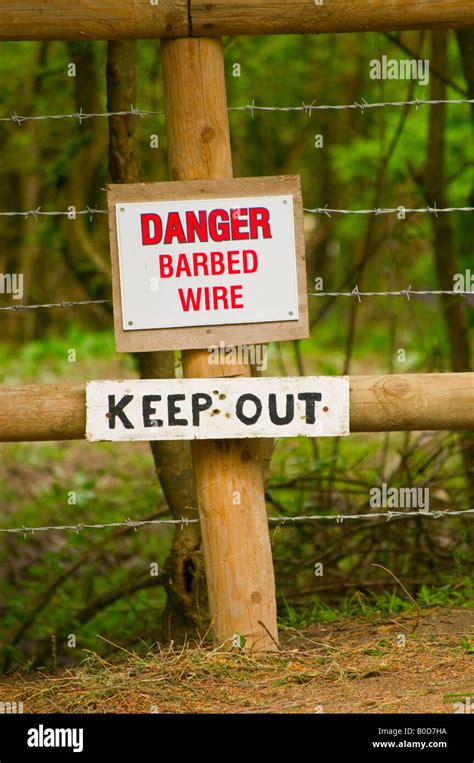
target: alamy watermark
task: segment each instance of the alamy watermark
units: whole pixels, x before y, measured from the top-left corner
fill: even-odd
[[[454,274],[453,279],[453,291],[461,293],[462,292],[474,293],[474,273],[469,268],[463,273],[458,273]]]
[[[263,371],[267,369],[267,353],[268,355],[267,345],[252,345],[226,346],[225,341],[220,341],[219,346],[216,345],[208,347],[208,362],[212,365],[251,365],[256,367],[258,371]]]
[[[429,63],[429,59],[389,59],[386,55],[382,55],[381,59],[372,59],[370,62],[370,78],[374,80],[417,80],[420,85],[424,86],[428,85],[430,80]]]
[[[41,748],[72,748],[72,752],[82,752],[84,748],[84,730],[81,728],[49,728],[41,724],[37,727],[33,727],[28,730],[27,743],[28,747]]]
[[[470,714],[474,714],[474,699],[468,696],[462,701],[458,701],[453,703],[453,712],[456,714],[463,714],[465,713]]]
[[[389,487],[385,482],[379,487],[372,487],[369,492],[370,496],[369,503],[370,508],[378,509],[383,508],[396,508],[417,509],[421,511],[429,511],[430,502],[429,499],[429,488],[418,487]]]
[[[8,294],[12,295],[13,299],[23,299],[23,274],[12,273],[14,274],[6,273],[7,274],[0,273],[0,294]]]
[[[23,702],[11,701],[0,701],[0,714],[24,714],[24,707]]]

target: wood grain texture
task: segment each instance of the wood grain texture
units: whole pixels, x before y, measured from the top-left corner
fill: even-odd
[[[444,430],[463,430],[474,429],[474,373],[447,373],[445,374],[406,374],[382,376],[350,376],[350,430],[360,432],[391,431]]]
[[[461,430],[474,430],[474,373],[446,373],[442,374],[413,374],[350,376],[350,433],[364,432]],[[33,385],[10,387],[0,386],[0,442],[72,440],[84,439],[86,414],[85,401],[85,384],[70,385]],[[199,376],[199,368],[193,366],[188,376]]]
[[[369,0],[323,0],[322,4],[316,4],[314,0],[229,0],[214,0],[210,3],[203,0],[191,0],[191,23],[193,35],[252,35],[325,33],[367,31],[385,31],[444,28],[462,28],[474,25],[474,3],[470,0]]]
[[[218,345],[222,342],[229,346],[263,344],[273,341],[283,341],[309,337],[307,284],[301,189],[299,176],[278,176],[276,177],[242,178],[227,180],[198,180],[156,183],[146,183],[108,186],[109,229],[112,267],[112,282],[116,347],[118,352],[142,352],[168,350],[201,349]],[[115,204],[121,203],[194,199],[225,198],[244,196],[268,196],[273,195],[293,195],[297,274],[299,319],[295,321],[219,325],[202,327],[150,329],[131,331],[123,331],[119,273],[117,232],[115,217]],[[191,141],[190,151],[191,161],[187,153],[183,159],[186,171],[178,171],[178,157],[170,151],[171,174],[175,177],[184,174],[196,174],[199,166],[201,175],[208,171],[212,174],[219,161],[211,151],[208,156],[208,144],[212,130],[220,143],[219,136],[227,138],[222,126],[216,127],[211,105],[210,120],[198,120],[194,126],[192,111],[188,122],[195,134],[195,140]],[[201,135],[205,135],[200,150],[195,147]],[[170,119],[173,126],[174,111],[170,111]],[[178,90],[174,97],[185,98]],[[189,98],[181,102],[194,101]]]
[[[4,442],[74,440],[83,438],[85,434],[86,414],[86,397],[85,384],[63,385],[27,385],[11,387],[0,386],[0,440]]]
[[[149,0],[61,0],[48,0],[44,2],[27,2],[23,0],[0,0],[0,40],[101,40],[187,37],[191,36],[256,35],[295,33],[322,33],[364,31],[391,31],[409,29],[466,28],[474,24],[474,5],[471,0],[344,0],[324,0],[320,6],[312,0],[256,0],[190,0],[189,7],[187,0],[159,0],[158,5],[151,5]]]
[[[187,36],[189,31],[188,6],[187,0],[159,0],[158,5],[152,5],[149,0],[73,0],[47,0],[47,2],[28,2],[24,0],[0,0],[0,40],[116,40]]]
[[[247,648],[257,651],[273,651],[278,649],[274,571],[266,511],[263,478],[263,452],[257,440],[208,440],[191,443],[207,579],[212,632],[217,641],[228,641],[237,633],[245,637]],[[162,41],[162,59],[168,153],[171,179],[176,181],[230,179],[233,173],[228,118],[222,41],[209,39]],[[207,350],[188,350],[182,353],[184,377],[214,377],[216,367],[210,365]],[[234,373],[250,377],[250,366],[234,367]]]

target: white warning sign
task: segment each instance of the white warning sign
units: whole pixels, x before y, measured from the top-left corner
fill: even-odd
[[[270,196],[122,203],[115,204],[118,247],[123,331],[150,329],[299,320],[293,200],[292,195]]]
[[[237,378],[106,381],[92,381],[87,384],[87,416],[86,431],[88,441],[177,440],[269,437],[300,437],[343,436],[349,434],[349,377]]]

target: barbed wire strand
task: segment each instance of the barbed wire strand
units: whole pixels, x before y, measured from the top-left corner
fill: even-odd
[[[474,207],[470,206],[462,207],[452,207],[438,208],[436,202],[431,206],[416,208],[412,208],[401,205],[397,207],[360,209],[328,208],[329,206],[312,208],[304,208],[304,212],[311,214],[323,214],[329,217],[333,214],[346,215],[373,215],[378,216],[392,214],[432,214],[436,217],[440,214],[444,214],[456,212],[474,212]]]
[[[19,115],[14,111],[7,117],[0,117],[0,122],[9,122],[17,125],[21,127],[23,123],[33,121],[61,120],[66,119],[77,120],[81,126],[83,121],[95,118],[107,118],[117,116],[138,116],[142,117],[149,116],[162,116],[166,113],[163,111],[153,111],[138,109],[131,106],[130,110],[115,111],[109,112],[84,112],[82,108],[77,112],[62,114],[38,115],[29,116]]]
[[[0,307],[0,311],[12,311],[17,312],[25,310],[60,308],[66,308],[80,306],[106,304],[111,303],[112,299],[104,299],[100,300],[69,301],[62,300],[61,302],[57,303],[25,305],[19,304],[10,306]]]
[[[184,526],[190,524],[196,523],[200,520],[183,517],[181,519],[155,520],[132,520],[128,518],[122,521],[94,524],[79,523],[72,525],[68,525],[29,527],[25,526],[18,528],[0,528],[0,533],[16,533],[33,534],[37,532],[60,531],[74,531],[78,534],[84,530],[89,529],[102,529],[126,527],[137,530],[140,527],[150,525],[180,525]]]
[[[474,294],[474,292],[459,290],[447,291],[449,290],[413,290],[411,286],[405,289],[399,291],[361,292],[356,285],[352,291],[348,292],[308,292],[308,297],[352,297],[357,298],[360,303],[363,297],[405,297],[409,302],[412,296],[437,296],[441,295],[458,296],[465,296]],[[8,311],[19,312],[25,310],[60,308],[67,308],[79,306],[83,306],[107,304],[111,303],[112,299],[102,299],[98,300],[86,300],[80,301],[62,300],[56,303],[37,304],[27,305],[20,304],[0,307],[0,311]]]
[[[341,524],[347,520],[370,520],[383,518],[387,521],[419,517],[439,519],[448,516],[462,516],[474,514],[474,509],[459,509],[461,510],[411,511],[393,511],[356,514],[312,515],[290,517],[284,516],[268,517],[268,521],[282,525],[295,522],[328,520]],[[26,526],[10,528],[0,528],[0,533],[32,535],[39,532],[60,531],[73,531],[78,534],[85,530],[92,529],[96,530],[123,527],[135,530],[144,526],[163,525],[179,525],[183,527],[190,524],[198,523],[199,519],[190,519],[185,516],[179,519],[133,520],[129,518],[116,522],[95,524],[79,523],[71,525],[54,525],[30,527]]]
[[[288,522],[305,521],[332,520],[342,524],[346,520],[364,520],[378,518],[384,518],[388,521],[401,518],[405,519],[413,517],[428,517],[438,519],[447,516],[456,516],[470,514],[474,514],[474,509],[470,509],[448,510],[436,510],[432,511],[428,510],[408,511],[393,511],[346,515],[307,515],[292,517],[269,517],[269,521],[274,522],[280,522],[284,524]]]
[[[459,212],[466,213],[474,213],[474,207],[470,206],[439,208],[435,202],[432,206],[417,208],[406,207],[402,205],[395,207],[379,208],[357,209],[331,208],[327,205],[323,207],[309,208],[304,208],[304,213],[323,215],[330,217],[334,214],[345,215],[373,215],[377,216],[393,214],[431,214],[435,215]],[[90,220],[96,215],[108,215],[108,210],[89,207],[83,210],[70,209],[66,210],[50,210],[44,211],[39,207],[34,210],[12,211],[0,211],[0,217],[15,217],[32,218],[36,221],[42,217],[49,217],[64,216],[73,222],[79,216],[89,216]]]
[[[304,103],[296,106],[276,106],[272,105],[262,106],[256,105],[255,98],[251,103],[240,106],[227,107],[229,112],[241,112],[250,113],[253,117],[255,112],[300,112],[305,113],[309,116],[315,111],[359,110],[362,114],[365,110],[395,107],[403,107],[407,106],[414,107],[418,110],[422,106],[445,105],[474,105],[474,99],[419,99],[378,102],[368,102],[363,98],[347,104],[319,104],[315,101],[308,104]],[[9,116],[0,117],[0,122],[5,122],[15,124],[20,127],[27,122],[55,120],[77,120],[80,126],[83,121],[95,118],[106,118],[118,116],[133,116],[142,118],[148,116],[164,116],[165,112],[139,109],[131,105],[130,110],[95,112],[84,112],[82,108],[77,112],[61,114],[37,115],[30,116],[26,115],[19,115],[14,109]]]
[[[14,217],[18,216],[26,218],[34,218],[36,222],[39,217],[45,217],[66,216],[71,220],[75,220],[77,216],[89,215],[91,221],[94,215],[108,215],[108,210],[88,207],[83,210],[77,210],[73,207],[68,210],[64,210],[42,211],[40,206],[36,210],[15,211],[1,211],[0,216],[7,217]]]
[[[402,101],[368,102],[363,98],[357,101],[354,101],[348,104],[319,104],[315,101],[309,104],[303,103],[298,106],[257,106],[254,99],[251,104],[228,108],[228,112],[250,112],[253,118],[254,112],[301,112],[306,113],[309,117],[313,111],[344,110],[358,110],[363,113],[365,110],[392,107],[414,106],[417,111],[420,106],[449,104],[450,105],[473,105],[474,99],[415,99]]]
[[[409,301],[412,296],[429,296],[433,295],[438,296],[446,295],[453,296],[459,296],[474,295],[474,292],[462,290],[413,290],[410,284],[409,288],[396,291],[381,291],[377,292],[371,291],[360,292],[357,285],[349,292],[308,292],[308,296],[313,297],[348,297],[357,298],[360,303],[362,297],[404,297]]]

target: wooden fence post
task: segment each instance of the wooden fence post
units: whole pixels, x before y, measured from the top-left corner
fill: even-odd
[[[213,634],[217,640],[225,640],[239,634],[245,637],[247,647],[260,651],[275,651],[278,646],[274,574],[265,503],[261,460],[257,443],[249,441],[207,441],[193,441],[192,449],[206,569]],[[169,161],[171,180],[227,179],[233,176],[229,131],[222,45],[219,39],[196,38],[162,41],[162,57]],[[183,368],[185,377],[250,376],[250,366],[222,366],[210,364],[208,350],[183,351]]]

